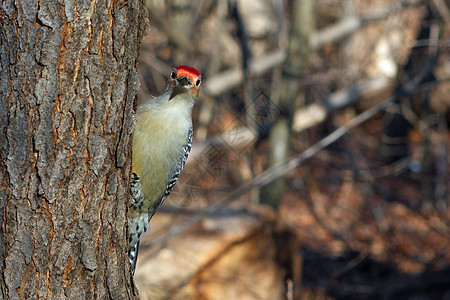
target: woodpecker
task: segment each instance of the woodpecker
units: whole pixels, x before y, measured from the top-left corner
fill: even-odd
[[[183,65],[173,69],[164,92],[161,96],[146,101],[137,107],[136,127],[133,139],[133,149],[131,188],[132,199],[130,207],[129,222],[129,258],[134,274],[140,239],[150,230],[149,221],[173,189],[185,164],[190,151],[193,137],[192,110],[198,96],[200,89],[202,77],[196,69]]]

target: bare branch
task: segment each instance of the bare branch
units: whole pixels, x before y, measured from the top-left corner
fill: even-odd
[[[360,16],[356,15],[349,16],[335,24],[326,27],[312,35],[310,41],[311,45],[311,49],[317,49],[329,43],[335,42],[360,29],[368,23],[384,19],[395,13],[399,12],[406,7],[410,6],[419,5],[423,1],[407,1],[401,5],[397,4],[389,4],[381,7],[374,13]],[[204,83],[204,90],[209,96],[214,97],[219,95],[228,90],[241,84],[243,80],[242,69],[238,67],[223,72],[208,78]],[[259,76],[280,65],[286,60],[286,54],[284,49],[280,49],[261,57],[250,60],[250,65],[249,70],[253,76]]]
[[[208,95],[213,97],[217,96],[226,91],[232,88],[237,86],[242,83],[243,77],[242,69],[240,67],[228,70],[214,76],[208,78],[204,83],[203,89]],[[277,66],[282,64],[286,57],[286,53],[282,50],[277,50],[262,57],[250,60],[249,70],[253,76],[259,76],[272,69]]]
[[[327,96],[324,100],[322,104],[314,103],[296,111],[294,117],[293,130],[298,132],[314,126],[324,121],[329,114],[334,111],[350,105],[354,103],[363,96],[381,91],[387,88],[392,81],[385,77],[377,77],[373,78],[369,78],[362,80],[355,85],[335,92]]]
[[[324,121],[332,112],[352,104],[362,97],[379,92],[387,88],[393,82],[385,77],[376,77],[362,80],[355,85],[332,93],[325,98],[322,103],[317,103],[309,105],[296,111],[294,114],[293,131],[299,132],[312,127]],[[246,127],[239,127],[230,131],[194,145],[190,155],[191,159],[196,157],[205,150],[208,146],[213,145],[217,146],[225,144],[238,151],[242,145],[241,141],[256,141],[258,138],[253,131]],[[245,146],[249,146],[250,143],[245,143]]]

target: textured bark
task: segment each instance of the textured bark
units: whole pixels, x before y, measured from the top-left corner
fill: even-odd
[[[133,109],[139,87],[136,66],[141,39],[147,27],[147,18],[142,1],[132,0],[128,2],[55,0],[36,2],[32,0],[6,0],[0,3],[0,216],[2,222],[0,236],[0,292],[4,299],[99,299],[127,299],[136,296],[127,256],[127,205],[129,198],[129,181],[131,166],[131,136],[134,124]]]

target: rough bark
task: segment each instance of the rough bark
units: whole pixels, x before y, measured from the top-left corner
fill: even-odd
[[[7,0],[0,3],[0,215],[2,222],[0,236],[0,292],[4,299],[127,299],[136,296],[127,258],[127,204],[129,197],[129,179],[131,167],[131,136],[134,122],[133,109],[139,87],[136,66],[141,40],[147,26],[147,17],[141,0],[132,0],[127,2],[93,1],[59,1]]]

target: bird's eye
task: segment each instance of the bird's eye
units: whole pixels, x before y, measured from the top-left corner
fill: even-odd
[[[171,76],[172,79],[176,79],[177,75],[178,74],[174,71],[172,71]]]
[[[198,79],[197,80],[195,84],[197,85],[195,86],[199,86],[201,83],[201,78],[200,78]]]

